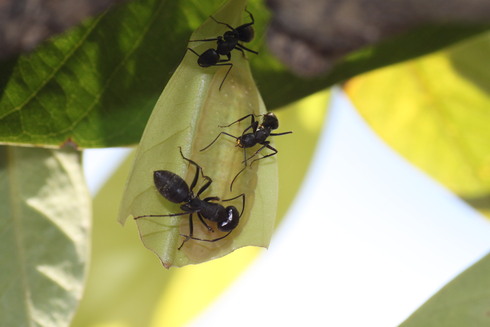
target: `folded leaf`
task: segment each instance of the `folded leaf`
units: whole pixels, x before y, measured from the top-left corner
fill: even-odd
[[[271,157],[261,160],[250,166],[239,176],[230,192],[231,181],[243,167],[243,150],[235,146],[235,141],[229,137],[222,137],[205,151],[201,151],[222,131],[239,136],[250,123],[249,118],[224,129],[217,126],[229,124],[248,114],[265,114],[266,110],[251,75],[248,62],[255,59],[256,54],[246,53],[247,57],[237,50],[232,51],[233,66],[220,91],[220,87],[230,66],[201,68],[197,63],[197,56],[189,50],[169,81],[155,107],[142,137],[133,169],[124,196],[119,220],[123,223],[128,216],[161,215],[183,212],[180,207],[164,198],[157,190],[153,181],[153,171],[166,170],[181,176],[190,185],[195,173],[195,167],[189,165],[179,154],[179,146],[186,157],[198,163],[203,169],[203,173],[214,181],[211,185],[199,198],[214,197],[228,199],[244,193],[246,198],[243,215],[238,226],[227,238],[214,242],[190,240],[178,251],[184,235],[189,235],[188,216],[142,218],[137,220],[140,235],[145,246],[157,254],[165,267],[178,266],[201,262],[222,256],[238,248],[249,245],[268,247],[275,219],[277,203],[277,173],[275,157]],[[247,17],[244,0],[234,0],[227,3],[212,16],[216,19],[235,27],[241,24],[242,17]],[[191,41],[221,36],[228,28],[209,19],[191,36]],[[214,239],[223,235],[218,232],[209,232],[194,215],[194,236],[205,239]],[[216,46],[216,41],[204,42],[192,42],[188,45],[199,54]],[[242,200],[238,199],[230,202],[221,202],[224,206],[233,205],[241,212]],[[193,194],[202,187],[204,181],[201,176]],[[248,149],[250,155],[259,148]]]

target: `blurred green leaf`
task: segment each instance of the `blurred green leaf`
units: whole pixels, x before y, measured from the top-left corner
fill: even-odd
[[[144,245],[155,252],[166,267],[202,262],[222,256],[238,248],[249,245],[268,246],[275,220],[277,204],[277,173],[276,158],[270,157],[248,167],[233,184],[233,193],[229,190],[231,181],[242,168],[243,150],[235,147],[235,141],[223,137],[205,151],[201,152],[223,129],[218,128],[251,113],[264,114],[266,109],[252,79],[246,58],[240,55],[233,58],[233,66],[220,92],[219,87],[229,67],[201,68],[195,65],[196,55],[189,52],[170,80],[157,103],[141,140],[135,162],[122,203],[120,219],[123,223],[128,216],[134,216],[176,213],[182,212],[179,206],[162,197],[153,183],[153,172],[157,170],[168,170],[184,178],[189,186],[195,174],[195,167],[189,165],[179,154],[179,146],[186,157],[193,160],[203,167],[203,174],[212,178],[213,184],[200,198],[217,196],[223,199],[230,199],[242,193],[246,194],[246,203],[239,225],[230,236],[217,242],[188,241],[181,250],[176,249],[182,242],[182,235],[189,235],[188,216],[145,218],[136,220]],[[239,25],[246,0],[232,0],[213,15],[216,19]],[[191,36],[196,40],[223,33],[226,28],[209,19]],[[194,236],[203,239],[214,239],[223,235],[214,227],[216,233],[211,233],[195,218]],[[233,135],[240,135],[250,121],[246,119],[241,123],[225,129]],[[241,198],[222,204],[235,206],[240,212],[243,207]],[[207,41],[194,48],[199,54],[209,48]],[[202,181],[196,187],[194,194],[203,186]]]
[[[219,6],[221,0],[205,1],[194,0],[180,1],[139,0],[120,5],[72,30],[45,43],[32,53],[0,64],[0,142],[6,143],[48,145],[57,146],[67,141],[71,141],[82,147],[118,146],[137,143],[152,109],[161,91],[184,54],[189,35],[211,13]],[[486,26],[444,26],[420,28],[371,48],[362,50],[353,54],[337,65],[331,73],[324,77],[310,80],[303,80],[293,76],[265,50],[264,44],[268,13],[262,1],[251,1],[248,8],[255,16],[256,39],[251,43],[250,48],[259,50],[260,54],[249,58],[256,79],[269,109],[279,107],[360,73],[435,50],[485,30]]]
[[[487,125],[490,120],[490,99],[489,92],[490,71],[483,60],[490,56],[490,34],[486,34],[444,51],[402,64],[392,66],[356,78],[348,82],[345,89],[360,112],[379,135],[396,150],[417,166],[438,180],[463,199],[485,213],[489,214],[490,202],[490,130]]]
[[[445,286],[405,321],[399,327],[458,327],[465,326],[482,327],[490,325],[490,254],[489,254]]]
[[[10,147],[0,147],[0,235],[0,313],[0,326],[68,326],[82,294],[88,253],[91,209],[90,199],[85,187],[80,165],[80,157],[78,152],[65,150],[52,150]]]
[[[175,270],[162,272],[161,266],[151,253],[143,250],[139,240],[136,236],[137,230],[135,225],[122,228],[116,221],[118,206],[121,200],[125,182],[135,155],[130,155],[95,196],[93,206],[94,217],[93,222],[91,263],[89,268],[85,291],[78,310],[70,327],[111,326],[130,326],[137,327],[150,325],[159,297],[166,292],[166,287],[174,274]]]

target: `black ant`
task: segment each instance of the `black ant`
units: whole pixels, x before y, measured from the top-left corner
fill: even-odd
[[[213,16],[209,16],[217,23],[227,26],[230,30],[225,32],[223,36],[219,36],[215,38],[196,40],[191,40],[188,42],[209,41],[217,41],[217,49],[211,48],[207,50],[200,55],[192,49],[187,48],[192,52],[198,56],[198,65],[205,68],[207,67],[216,66],[230,66],[223,80],[220,85],[219,91],[232,68],[233,64],[229,62],[231,59],[231,51],[234,49],[240,50],[244,56],[244,50],[257,54],[259,53],[250,49],[239,43],[240,42],[250,42],[254,37],[254,31],[253,27],[254,21],[253,15],[247,10],[245,10],[250,16],[252,22],[241,25],[236,28],[234,28],[228,24],[217,20]],[[221,59],[222,55],[227,57],[227,59]]]
[[[245,167],[241,169],[231,182],[230,189],[231,191],[234,182],[237,178],[246,168],[248,159],[249,160],[258,154],[265,148],[267,148],[273,151],[273,153],[268,154],[252,161],[250,166],[256,161],[272,156],[278,153],[276,149],[270,145],[270,141],[266,140],[270,136],[278,136],[292,133],[292,131],[280,133],[272,133],[272,130],[278,129],[279,123],[275,113],[269,113],[262,115],[249,114],[228,125],[218,127],[229,127],[251,116],[251,124],[243,132],[241,136],[237,137],[225,132],[220,132],[216,138],[208,145],[199,151],[204,151],[217,141],[221,135],[226,135],[236,139],[236,145],[244,150],[244,162]],[[246,157],[246,148],[251,148],[257,144],[263,145],[249,158]],[[262,122],[260,125],[255,119],[255,117],[263,116]],[[246,133],[249,129],[253,129],[251,133]]]
[[[252,25],[254,25],[254,17],[249,11],[245,9],[245,10],[250,16],[251,22],[241,25],[236,28],[234,28],[228,24],[217,20],[213,16],[209,16],[217,23],[227,26],[231,30],[225,32],[223,36],[219,36],[215,38],[204,39],[198,40],[192,40],[188,42],[209,41],[217,41],[217,47],[216,52],[221,55],[229,55],[234,48],[240,51],[244,54],[243,50],[245,50],[255,54],[259,53],[250,49],[239,43],[240,42],[250,42],[253,40],[255,33]]]
[[[200,200],[199,196],[212,184],[212,179],[204,174],[202,168],[195,162],[185,157],[182,153],[182,149],[179,147],[180,153],[183,159],[196,167],[196,172],[190,188],[187,184],[184,179],[174,173],[164,170],[154,171],[153,175],[154,179],[154,183],[160,194],[168,200],[174,203],[183,203],[180,207],[184,212],[164,215],[144,215],[133,218],[138,219],[148,217],[171,217],[176,216],[189,215],[189,235],[180,235],[186,237],[178,248],[179,251],[187,241],[191,239],[200,241],[213,242],[220,240],[226,237],[237,227],[244,210],[245,204],[245,194],[243,193],[233,198],[221,200],[222,201],[230,201],[242,197],[243,201],[241,214],[234,206],[223,207],[225,206],[210,201],[219,201],[220,197],[208,197]],[[218,230],[228,233],[223,236],[213,239],[201,239],[193,236],[193,221],[192,217],[195,212],[200,221],[211,233],[213,230],[203,219],[216,222]],[[193,190],[198,181],[199,173],[200,171],[203,178],[207,181],[199,190],[195,196]]]
[[[231,59],[231,55],[229,52],[227,55],[227,59],[221,59],[219,53],[214,49],[209,49],[204,52],[200,55],[191,48],[186,48],[198,56],[198,65],[204,68],[215,66],[230,66],[223,79],[219,87],[220,91],[233,65],[230,61]]]

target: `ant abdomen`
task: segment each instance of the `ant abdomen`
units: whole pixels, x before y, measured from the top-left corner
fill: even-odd
[[[212,66],[220,60],[220,56],[216,50],[214,49],[208,49],[199,56],[198,60],[198,64],[200,67],[204,67],[204,68]]]
[[[160,194],[168,200],[174,203],[179,203],[186,202],[188,199],[190,191],[188,186],[186,182],[179,176],[169,171],[163,170],[154,171],[154,182]]]

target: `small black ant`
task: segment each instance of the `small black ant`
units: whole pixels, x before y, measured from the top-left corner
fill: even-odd
[[[237,227],[245,207],[245,194],[243,193],[233,198],[220,200],[223,201],[231,201],[241,197],[243,201],[241,214],[234,206],[223,207],[225,206],[210,201],[219,201],[220,197],[208,197],[201,199],[198,197],[212,184],[212,179],[204,174],[201,166],[184,156],[179,146],[180,153],[183,159],[196,167],[196,172],[190,188],[187,184],[184,179],[174,173],[164,170],[154,171],[153,176],[155,185],[160,194],[168,200],[174,203],[183,203],[180,207],[184,212],[164,215],[142,215],[133,218],[138,219],[148,217],[171,217],[176,216],[189,215],[189,235],[180,235],[185,237],[182,243],[178,248],[179,251],[187,241],[191,239],[200,241],[213,242],[220,240],[226,237]],[[193,236],[193,221],[192,217],[195,212],[202,224],[211,232],[214,230],[203,220],[206,219],[216,223],[218,230],[228,233],[223,236],[213,239],[201,239]],[[195,196],[193,190],[198,181],[199,173],[200,171],[203,178],[207,181],[199,190]]]
[[[230,66],[223,79],[219,87],[220,91],[233,65],[230,61],[231,59],[231,55],[229,52],[227,55],[227,59],[222,59],[216,50],[211,48],[207,50],[200,55],[197,52],[190,48],[186,48],[198,56],[198,65],[204,68],[215,66]]]
[[[213,16],[209,16],[217,23],[227,26],[231,30],[225,32],[223,36],[219,36],[215,38],[204,39],[198,40],[191,40],[188,42],[209,41],[217,41],[217,47],[216,52],[221,55],[229,55],[234,48],[240,51],[244,54],[243,50],[248,51],[255,54],[259,53],[250,49],[239,43],[240,42],[251,42],[255,35],[253,27],[254,23],[254,18],[252,14],[246,8],[245,10],[250,16],[251,22],[241,25],[236,28],[234,28],[228,24],[217,20]]]
[[[205,68],[207,67],[216,66],[230,66],[223,80],[220,85],[219,91],[233,66],[230,62],[231,58],[231,51],[234,49],[240,50],[244,56],[244,50],[257,54],[259,53],[250,49],[239,43],[240,42],[250,42],[254,37],[254,31],[253,27],[254,21],[253,15],[247,10],[245,10],[250,16],[252,22],[244,24],[236,28],[234,28],[228,24],[217,20],[213,16],[209,16],[217,23],[227,26],[230,30],[225,32],[223,36],[219,36],[215,38],[196,40],[191,40],[188,42],[211,41],[217,41],[217,49],[211,48],[200,54],[199,54],[190,48],[186,48],[198,56],[198,65]],[[226,56],[228,59],[221,59],[221,56]]]
[[[271,132],[279,127],[279,121],[274,113],[269,113],[262,115],[249,114],[228,125],[218,127],[229,127],[251,116],[251,124],[243,132],[241,136],[237,137],[225,132],[220,132],[214,140],[208,145],[199,151],[204,151],[216,142],[221,135],[226,135],[235,139],[237,147],[243,148],[244,154],[244,162],[245,167],[241,169],[231,182],[230,189],[231,191],[234,182],[237,178],[246,168],[248,159],[249,160],[261,152],[265,147],[273,151],[273,153],[268,154],[252,161],[250,166],[256,161],[272,156],[278,153],[277,149],[271,146],[269,141],[266,139],[270,136],[278,136],[292,133],[292,131],[280,133],[273,133]],[[251,148],[257,144],[263,145],[249,158],[246,157],[246,148]],[[263,116],[262,122],[261,124],[254,118]],[[246,133],[249,129],[253,129],[251,133]]]

